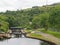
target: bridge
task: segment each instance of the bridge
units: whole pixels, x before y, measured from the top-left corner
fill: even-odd
[[[0,33],[0,39],[7,38],[18,37],[22,37],[22,36],[26,37],[26,33],[27,34],[24,30],[23,28],[15,27],[11,27],[7,33]]]
[[[9,32],[12,38],[12,35],[14,35],[14,37],[22,37],[23,34],[26,38],[26,33],[25,33],[23,28],[17,27],[11,27]]]

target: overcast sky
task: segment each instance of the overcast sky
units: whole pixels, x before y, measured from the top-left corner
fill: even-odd
[[[0,11],[13,10],[21,9],[28,8],[34,6],[41,6],[46,4],[46,0],[0,0]],[[50,4],[60,2],[60,0],[47,0],[47,4]]]

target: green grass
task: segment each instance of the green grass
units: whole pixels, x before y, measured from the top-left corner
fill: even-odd
[[[53,35],[54,36],[58,38],[60,38],[60,32],[58,32],[47,30],[49,31],[43,30],[35,30],[41,32],[42,32]],[[40,35],[34,34],[30,34],[33,36],[38,36]],[[32,30],[27,30],[25,31],[31,33]]]
[[[49,31],[48,29],[48,31],[42,30],[42,32],[53,35],[54,36],[58,38],[60,38],[60,32]]]
[[[34,36],[40,36],[42,35],[32,33],[31,35]]]
[[[31,33],[32,30],[25,30],[26,33]]]
[[[42,36],[38,34],[32,33],[31,34],[30,32],[29,37],[39,38],[38,39],[42,38]]]

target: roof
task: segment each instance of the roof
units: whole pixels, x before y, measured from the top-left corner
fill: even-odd
[[[20,27],[9,27],[12,28],[22,28]]]
[[[15,29],[13,30],[20,29],[24,29],[20,27],[10,27],[11,30]]]

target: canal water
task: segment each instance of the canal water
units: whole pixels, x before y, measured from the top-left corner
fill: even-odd
[[[51,45],[40,40],[30,38],[26,38],[23,34],[20,38],[14,38],[8,39],[1,41],[0,40],[0,45]],[[14,36],[13,35],[13,37],[14,37]]]
[[[48,45],[50,44],[44,43],[41,41],[36,39],[26,38],[10,38],[12,39],[3,40],[5,41],[0,41],[0,45]]]

